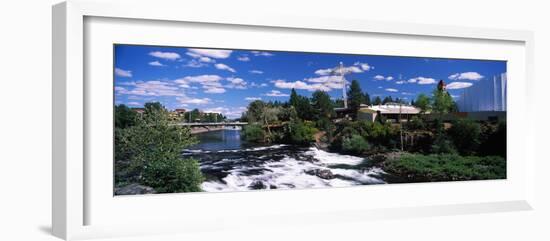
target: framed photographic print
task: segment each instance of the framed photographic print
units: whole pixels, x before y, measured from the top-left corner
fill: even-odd
[[[532,127],[528,107],[532,68],[532,36],[531,32],[331,19],[305,19],[266,13],[250,19],[234,15],[206,16],[186,3],[132,3],[132,11],[123,7],[129,3],[115,1],[107,3],[76,0],[56,5],[53,9],[54,66],[53,229],[56,236],[71,239],[210,230],[248,225],[278,225],[488,212],[531,209],[534,162]],[[146,11],[152,7],[160,11]]]

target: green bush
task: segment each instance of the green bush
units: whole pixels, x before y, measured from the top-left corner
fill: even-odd
[[[458,119],[452,123],[452,127],[448,130],[448,134],[452,141],[454,145],[461,154],[466,155],[471,155],[475,153],[480,143],[480,139],[481,131],[480,125],[476,122],[472,120],[468,119]]]
[[[246,141],[259,143],[264,142],[265,138],[265,133],[261,125],[259,124],[251,124],[246,126],[245,126],[243,130],[243,136]]]
[[[454,154],[434,154],[430,155],[412,154],[406,154],[397,159],[390,160],[385,163],[385,170],[390,173],[408,177],[417,181],[445,181],[468,180],[506,179],[506,160],[498,156],[487,156],[483,157],[475,156],[461,156]]]
[[[135,126],[124,128],[116,128],[115,133],[115,179],[116,184],[122,184],[134,182],[153,187],[158,192],[177,192],[200,191],[200,185],[203,179],[197,160],[182,159],[181,152],[185,147],[196,143],[196,139],[191,134],[189,128],[169,124],[168,112],[162,106],[154,104],[146,104],[146,110],[143,118],[139,119]]]
[[[307,145],[314,141],[314,134],[318,132],[319,131],[315,128],[313,123],[300,121],[297,120],[290,123],[288,127],[288,139],[290,143],[300,145]]]
[[[368,150],[369,150],[370,146],[366,140],[361,136],[359,135],[352,135],[351,137],[347,138],[347,137],[343,139],[342,144],[342,150],[345,152],[353,154],[361,154]]]

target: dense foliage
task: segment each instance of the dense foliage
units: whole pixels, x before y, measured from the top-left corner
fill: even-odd
[[[409,177],[415,181],[445,181],[468,180],[502,179],[506,179],[506,160],[498,156],[486,156],[482,157],[474,156],[461,156],[454,154],[433,154],[429,155],[411,154],[407,154],[396,159],[385,162],[386,171],[405,177]]]
[[[135,125],[115,129],[115,151],[116,185],[120,186],[132,183],[137,183],[152,187],[158,192],[189,192],[200,191],[200,185],[203,179],[197,159],[182,159],[181,152],[184,148],[195,143],[195,139],[191,134],[189,128],[174,125],[170,125],[168,112],[159,102],[145,104],[145,112],[140,118],[136,118]],[[125,109],[117,108],[116,110],[126,111]]]

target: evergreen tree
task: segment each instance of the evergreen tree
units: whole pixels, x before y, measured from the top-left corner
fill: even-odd
[[[382,103],[382,101],[380,97],[378,96],[376,96],[374,100],[372,102],[373,105],[381,105]]]
[[[355,113],[359,110],[360,106],[364,101],[364,96],[359,83],[357,80],[353,80],[351,84],[350,89],[348,93],[349,102],[348,103],[348,107]]]
[[[371,101],[370,96],[366,91],[364,94],[364,104],[371,106],[369,105],[371,105]]]

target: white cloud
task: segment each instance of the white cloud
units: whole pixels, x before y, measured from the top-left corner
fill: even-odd
[[[446,85],[447,90],[448,89],[459,89],[471,87],[474,84],[467,82],[453,82]]]
[[[129,70],[124,70],[119,68],[115,68],[115,75],[121,77],[132,77],[132,72]]]
[[[236,59],[243,62],[247,62],[250,61],[250,58],[247,56],[241,56]]]
[[[118,94],[130,95],[145,96],[183,96],[183,92],[179,90],[179,88],[173,84],[169,82],[160,81],[154,80],[155,81],[136,82],[132,89],[127,89],[129,88],[119,86],[115,86],[115,92]]]
[[[326,69],[320,69],[315,71],[315,74],[320,75],[330,75],[333,71],[333,69],[332,68],[328,68]]]
[[[341,74],[342,71],[344,74],[355,73],[362,73],[367,70],[365,70],[359,65],[355,65],[353,66],[349,66],[341,68],[338,66],[333,68],[319,69],[314,72],[315,74],[323,76],[328,75]]]
[[[403,80],[399,80],[399,81],[394,82],[397,84],[403,84],[407,82]]]
[[[260,70],[250,70],[249,72],[253,74],[263,74],[264,72]]]
[[[357,62],[353,64],[356,66],[360,66],[360,68],[364,71],[368,71],[372,69],[375,69],[373,68],[375,67],[371,66],[367,63],[366,63]]]
[[[224,59],[229,57],[233,51],[231,50],[211,49],[200,49],[193,48],[189,49],[188,55],[193,56],[193,55],[198,56],[203,56],[220,59]]]
[[[155,52],[150,52],[149,55],[159,58],[169,60],[176,60],[180,58],[181,56],[177,53],[173,52],[169,52],[153,51]]]
[[[408,96],[413,95],[414,95],[414,93],[406,92],[401,92],[402,95],[410,95]]]
[[[225,86],[231,88],[242,89],[246,89],[247,87],[247,82],[242,79],[242,78],[229,77],[225,79],[231,83]]]
[[[215,67],[220,70],[226,70],[234,73],[236,72],[235,69],[234,69],[229,66],[222,63],[217,63],[219,64],[215,64]]]
[[[251,51],[251,53],[255,56],[264,56],[268,57],[273,56],[273,54],[268,52],[258,51]]]
[[[180,87],[185,88],[189,88],[191,83],[196,83],[200,84],[205,91],[203,92],[206,93],[213,93],[217,94],[226,92],[225,91],[225,90],[220,82],[223,78],[217,75],[200,75],[198,76],[189,76],[179,79],[175,80],[174,82],[180,85]]]
[[[176,98],[180,103],[185,105],[188,104],[202,105],[209,104],[211,101],[211,99],[207,98],[192,98],[185,96],[181,97]]]
[[[245,100],[248,101],[253,101],[260,100],[263,98],[259,97],[246,97]]]
[[[224,93],[227,91],[224,88],[212,86],[203,86],[204,90],[205,89],[204,93],[219,94]]]
[[[399,90],[392,88],[386,88],[385,90],[389,92],[398,92]]]
[[[390,76],[377,75],[373,77],[373,79],[378,80],[383,80],[390,81],[394,79],[394,77]]]
[[[148,65],[155,66],[160,66],[158,67],[166,66],[158,61],[153,61],[148,63],[150,64]]]
[[[207,64],[201,62],[195,59],[191,59],[193,60],[188,61],[186,65],[183,66],[186,67],[199,68],[202,67],[207,66]]]
[[[432,78],[423,77],[419,76],[421,77],[412,78],[407,81],[410,83],[417,83],[421,85],[430,84],[434,84],[438,82],[436,80]]]
[[[309,84],[303,81],[299,81],[289,82],[282,80],[279,79],[271,82],[274,83],[275,87],[285,89],[293,89],[291,88],[297,89],[301,89],[311,91],[321,90],[324,91],[329,91],[332,89],[324,84],[318,83],[313,84]]]
[[[457,73],[449,76],[448,78],[452,80],[471,80],[476,81],[480,80],[485,77],[484,76],[476,72],[466,72],[462,73]]]
[[[250,85],[250,87],[256,87],[258,88],[262,87],[266,87],[269,85],[265,83],[258,84],[254,82],[251,82]]]
[[[272,90],[264,95],[267,95],[265,96],[278,97],[288,97],[289,95],[290,94],[286,94],[281,92],[277,90]]]

